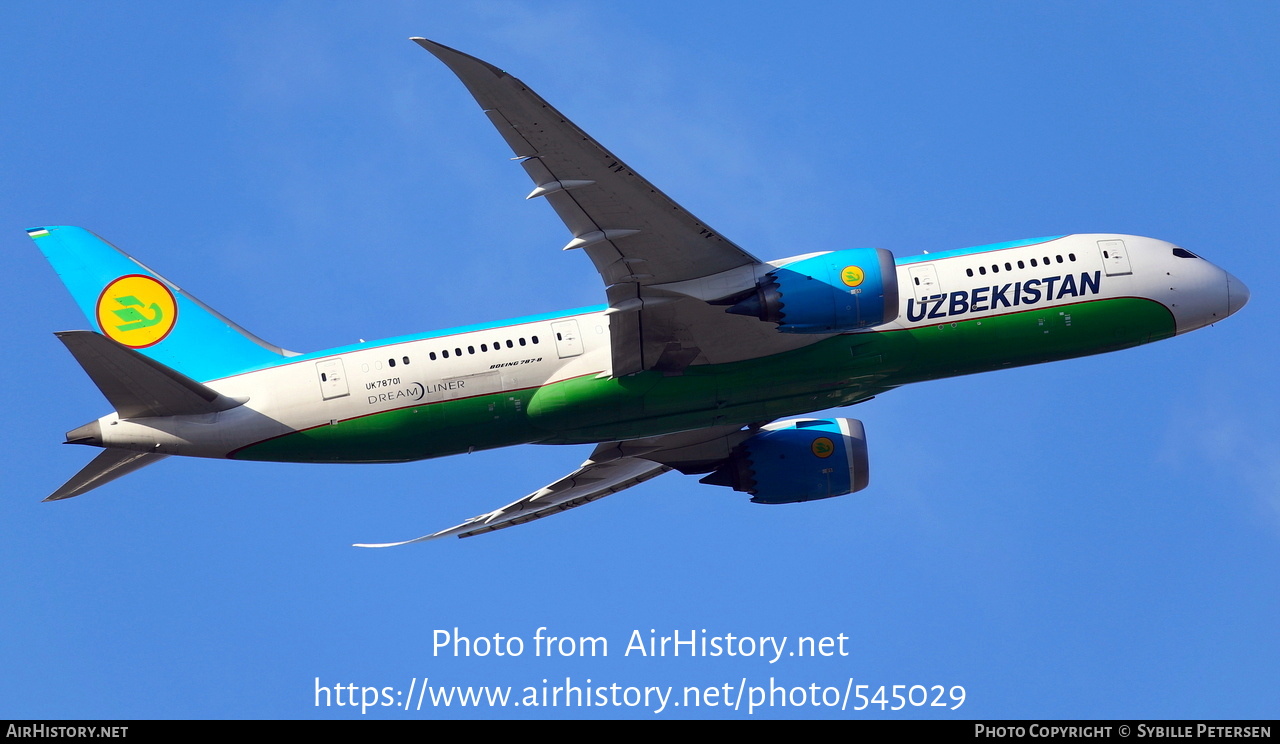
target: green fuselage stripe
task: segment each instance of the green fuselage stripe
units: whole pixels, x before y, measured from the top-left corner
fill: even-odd
[[[235,459],[310,462],[382,462],[415,460],[524,443],[584,443],[649,436],[701,427],[759,422],[855,403],[885,390],[916,382],[1113,351],[1170,337],[1175,334],[1174,316],[1161,304],[1141,297],[1091,301],[921,327],[837,336],[798,350],[744,362],[690,367],[679,377],[646,372],[618,379],[600,379],[589,375],[534,388],[402,408],[305,430],[248,446],[231,454]]]

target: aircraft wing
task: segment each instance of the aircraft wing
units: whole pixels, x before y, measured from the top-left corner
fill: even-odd
[[[547,486],[501,508],[472,518],[456,526],[414,539],[400,542],[354,545],[369,548],[392,547],[453,536],[468,537],[522,524],[580,506],[621,491],[675,469],[691,472],[709,472],[715,464],[727,457],[735,446],[755,432],[756,428],[745,429],[735,426],[722,426],[643,439],[603,443],[597,446],[588,460],[575,471]]]
[[[754,287],[761,262],[688,212],[589,136],[518,79],[481,60],[421,37],[412,39],[443,62],[462,80],[536,185],[527,198],[546,198],[573,236],[564,249],[583,249],[593,261],[607,288],[613,344],[613,376],[621,376],[648,369],[675,373],[692,364],[732,362],[781,352],[821,340],[819,335],[803,338],[777,333],[773,324],[724,312],[725,308],[706,304]]]

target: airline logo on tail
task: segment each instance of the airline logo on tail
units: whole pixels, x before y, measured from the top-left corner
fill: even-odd
[[[157,344],[167,336],[175,325],[177,314],[177,303],[171,291],[164,284],[149,276],[141,275],[126,275],[110,282],[99,297],[96,307],[98,325],[106,336],[131,348],[143,348]]]

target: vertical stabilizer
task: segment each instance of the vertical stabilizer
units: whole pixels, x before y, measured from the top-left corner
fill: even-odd
[[[263,341],[96,235],[80,227],[37,227],[27,230],[97,331],[117,342],[201,382],[273,365],[293,354]]]

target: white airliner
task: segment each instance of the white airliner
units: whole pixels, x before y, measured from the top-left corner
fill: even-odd
[[[566,250],[581,249],[604,279],[606,305],[298,354],[264,342],[126,254],[81,227],[43,227],[28,230],[96,329],[57,334],[116,410],[67,434],[67,441],[104,450],[47,500],[76,496],[169,455],[292,462],[400,462],[526,443],[597,445],[587,461],[571,474],[503,507],[410,542],[484,533],[547,516],[607,496],[672,470],[703,475],[702,482],[746,492],[759,504],[799,502],[853,493],[869,484],[864,426],[856,419],[787,418],[859,402],[908,383],[1118,350],[1201,328],[1240,310],[1250,295],[1243,282],[1171,242],[1129,235],[1080,234],[1029,239],[896,259],[884,249],[855,248],[761,261],[694,217],[570,122],[519,80],[478,59],[420,37],[413,40],[444,62],[465,84],[534,182],[528,198],[545,199],[569,228]]]

